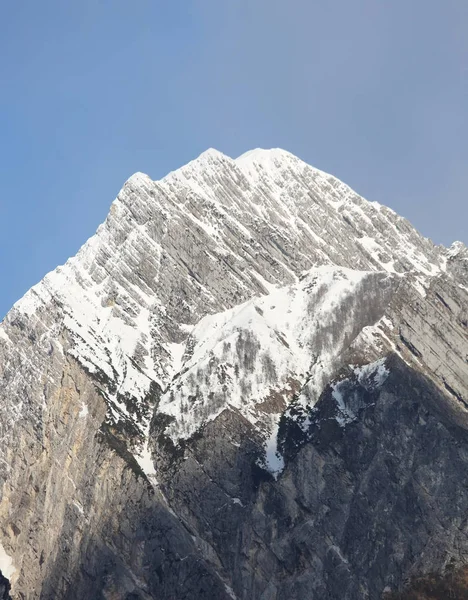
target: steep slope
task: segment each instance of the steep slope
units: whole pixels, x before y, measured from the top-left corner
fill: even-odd
[[[265,459],[268,467],[275,473],[280,468],[281,458],[276,452],[276,435],[279,416],[289,403],[292,396],[308,384],[318,397],[327,380],[339,364],[340,356],[365,326],[373,325],[384,313],[385,308],[399,284],[398,277],[378,272],[362,272],[339,268],[322,267],[311,270],[298,284],[276,290],[267,295],[247,302],[223,313],[205,317],[192,331],[181,364],[181,370],[168,387],[159,404],[159,412],[171,416],[171,422],[164,431],[175,443],[194,435],[201,427],[227,409],[236,411],[252,424],[257,433],[269,446]]]
[[[144,400],[153,380],[163,389],[171,378],[179,349],[172,347],[187,338],[187,326],[195,325],[204,315],[235,306],[256,294],[266,293],[273,285],[293,283],[303,271],[319,264],[402,273],[415,272],[422,283],[424,276],[438,274],[447,262],[444,253],[420,236],[407,222],[385,207],[368,203],[339,181],[311,167],[284,151],[253,151],[235,161],[211,149],[193,162],[158,182],[153,182],[145,175],[137,174],[128,181],[112,206],[106,222],[77,255],[30,290],[7,317],[3,335],[8,339],[8,324],[24,316],[45,322],[53,340],[57,339],[57,331],[67,331],[70,347],[65,351],[102,380],[111,382],[110,388],[104,384],[111,421],[130,421],[136,437],[141,439],[151,408]],[[137,415],[131,407],[131,398],[137,398],[140,409]]]
[[[427,428],[436,439],[431,458],[444,475],[437,485],[464,478],[465,457],[455,458],[437,444],[455,444],[464,451],[465,412],[468,395],[468,249],[458,242],[448,250],[433,245],[390,209],[364,200],[343,183],[281,150],[255,150],[235,160],[211,149],[158,183],[139,173],[130,179],[112,205],[107,220],[76,256],[50,274],[13,307],[0,327],[1,460],[0,547],[7,560],[14,598],[363,598],[399,587],[409,574],[442,569],[449,556],[462,563],[466,547],[446,509],[447,533],[426,560],[407,553],[411,536],[402,524],[388,540],[388,561],[361,539],[361,555],[352,558],[346,541],[361,517],[352,508],[359,487],[372,503],[371,468],[353,448],[368,444],[378,465],[393,449],[377,442],[390,436],[413,459],[403,474],[389,468],[392,484],[379,499],[383,514],[424,459]],[[417,402],[432,428],[417,427],[404,406]],[[417,507],[430,523],[442,518],[432,503]],[[374,534],[380,526],[376,511],[363,511]],[[304,548],[306,522],[314,547]],[[316,528],[309,515],[321,513],[324,518]],[[346,564],[346,584],[336,561]],[[426,488],[438,473],[428,470]],[[363,556],[377,570],[366,572]],[[463,497],[457,504],[461,515],[466,503]]]
[[[342,346],[334,340],[333,347],[340,350],[322,386],[313,371],[293,390],[284,389],[276,414],[281,413],[278,434],[266,449],[281,460],[263,465],[263,443],[256,438],[252,420],[238,417],[243,410],[229,405],[216,420],[206,422],[200,433],[182,446],[183,453],[175,453],[157,464],[161,483],[172,506],[206,539],[233,573],[234,589],[239,598],[331,598],[378,598],[401,587],[408,578],[463,565],[468,552],[467,497],[465,492],[468,472],[467,429],[468,296],[458,285],[446,276],[434,279],[423,298],[410,279],[403,278],[397,286],[391,284],[370,319],[368,303],[375,302],[375,291],[368,288],[355,300],[373,326],[353,316],[352,321],[361,331]],[[347,330],[336,314],[334,324],[338,332]],[[268,472],[280,466],[281,476],[269,479]],[[354,314],[348,305],[345,315]]]

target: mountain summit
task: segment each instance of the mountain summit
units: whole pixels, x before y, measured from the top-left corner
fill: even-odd
[[[13,599],[144,599],[333,600],[390,597],[430,573],[435,579],[463,566],[468,556],[468,412],[468,249],[458,241],[448,249],[435,245],[389,208],[365,200],[338,179],[311,167],[287,151],[255,149],[234,160],[213,149],[156,183],[140,172],[130,178],[111,206],[107,220],[74,257],[44,278],[16,303],[0,326],[0,487],[0,571],[11,581]]]

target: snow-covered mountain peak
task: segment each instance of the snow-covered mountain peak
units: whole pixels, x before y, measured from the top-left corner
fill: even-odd
[[[380,598],[408,578],[450,567],[453,559],[466,563],[468,544],[465,524],[468,502],[460,492],[468,486],[468,328],[468,249],[458,242],[449,249],[435,246],[389,208],[368,202],[335,177],[321,172],[288,153],[276,149],[254,151],[235,160],[212,150],[157,182],[139,172],[129,179],[112,204],[106,221],[74,257],[48,275],[15,305],[0,326],[0,557],[3,574],[12,575],[13,597],[32,598],[220,598]]]
[[[440,273],[446,259],[443,251],[418,234],[410,224],[387,208],[366,201],[339,180],[312,167],[285,151],[257,149],[234,160],[211,148],[188,164],[157,182],[138,172],[128,180],[111,207],[108,218],[76,256],[50,274],[19,301],[5,320],[0,341],[9,339],[11,329],[22,323],[41,328],[42,334],[57,350],[77,359],[90,373],[112,384],[105,392],[113,420],[136,418],[125,409],[125,401],[145,402],[152,381],[164,389],[170,384],[189,332],[207,315],[222,314],[252,299],[296,284],[303,273],[321,266],[395,275],[414,272],[423,295],[426,280]],[[147,427],[146,417],[137,424],[143,430]],[[272,327],[263,318],[260,330]],[[256,318],[256,308],[244,309]]]

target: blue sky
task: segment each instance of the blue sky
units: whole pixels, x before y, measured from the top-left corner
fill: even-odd
[[[436,242],[448,244],[458,238],[468,243],[468,4],[467,0],[332,0],[328,2],[309,0],[183,0],[168,2],[153,0],[82,0],[78,2],[23,0],[1,4],[0,69],[1,270],[0,315],[47,272],[73,255],[104,219],[110,204],[125,180],[135,171],[142,171],[157,179],[212,146],[234,157],[253,147],[283,147],[317,167],[337,175],[369,199],[390,205]]]

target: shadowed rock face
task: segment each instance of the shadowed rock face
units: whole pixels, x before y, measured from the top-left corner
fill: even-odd
[[[164,486],[170,502],[211,544],[233,572],[237,597],[243,598],[379,598],[385,590],[396,590],[409,578],[428,571],[440,570],[452,560],[457,564],[463,561],[468,549],[468,532],[466,521],[468,497],[460,492],[468,486],[467,418],[426,378],[408,367],[396,356],[387,360],[389,374],[384,384],[376,389],[360,384],[353,374],[342,387],[343,404],[354,411],[355,420],[342,427],[335,417],[339,411],[331,387],[327,387],[316,406],[312,421],[299,445],[286,436],[286,467],[277,481],[256,470],[255,459],[259,451],[249,440],[250,434],[234,415],[225,415],[207,427],[200,439],[192,442],[189,456],[185,461],[168,466]]]
[[[434,246],[391,210],[361,198],[341,182],[281,150],[257,151],[233,160],[213,150],[158,183],[139,173],[127,182],[95,236],[65,265],[47,276],[13,307],[0,327],[0,567],[11,582],[13,599],[124,599],[353,600],[429,592],[426,582],[451,582],[467,560],[468,468],[468,249],[458,242],[449,249]]]
[[[0,573],[0,600],[11,600],[11,595],[10,597],[9,592],[11,588],[9,581],[3,576],[1,572]]]

